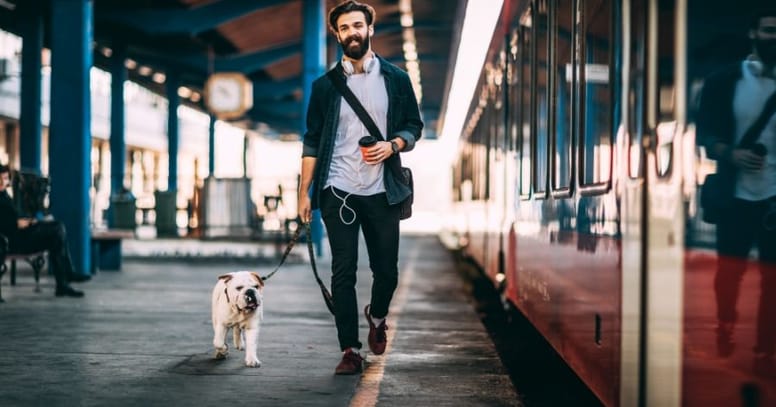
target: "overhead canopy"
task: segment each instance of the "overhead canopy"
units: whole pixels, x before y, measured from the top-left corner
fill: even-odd
[[[126,47],[128,58],[136,62],[130,65],[130,79],[160,94],[164,95],[164,84],[154,80],[153,72],[165,74],[171,70],[179,72],[181,84],[195,92],[196,96],[184,98],[183,103],[204,110],[201,94],[204,83],[209,73],[221,71],[240,71],[253,81],[254,107],[236,124],[254,129],[262,122],[281,133],[297,133],[301,126],[301,89],[303,24],[302,19],[303,0],[94,0],[95,66],[107,69],[112,50],[117,47]],[[421,108],[432,138],[445,90],[457,2],[438,0],[411,1],[422,90]],[[366,1],[375,8],[377,15],[373,49],[386,59],[404,68],[403,33],[399,0]],[[0,27],[17,32],[24,19],[19,17],[23,7],[31,5],[38,9],[50,10],[47,0],[4,0],[0,7]],[[327,61],[335,61],[338,46],[332,35],[328,35]],[[339,4],[339,0],[327,0],[327,9]],[[50,26],[50,12],[46,12],[46,27]]]

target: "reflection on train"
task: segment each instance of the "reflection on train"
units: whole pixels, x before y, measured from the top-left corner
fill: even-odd
[[[776,341],[776,104],[776,70],[776,8],[771,0],[710,1],[692,0],[627,0],[621,1],[507,0],[461,138],[453,171],[453,212],[446,226],[463,252],[479,264],[510,304],[522,312],[606,405],[705,406],[776,405],[776,371],[773,358]],[[721,215],[713,219],[715,207],[723,205]]]
[[[246,130],[218,121],[215,126],[217,145],[215,153],[215,177],[248,181],[245,218],[246,226],[280,229],[276,220],[292,217],[295,205],[296,169],[292,164],[299,155],[297,143],[273,142],[266,137],[263,130]],[[167,124],[167,99],[127,80],[125,86],[127,155],[122,199],[135,198],[129,218],[117,223],[121,226],[155,225],[157,200],[164,197],[168,181]],[[181,86],[178,92],[185,104],[178,109],[180,136],[178,158],[177,192],[168,199],[174,200],[175,213],[169,215],[173,224],[173,232],[199,234],[202,221],[201,195],[208,176],[209,158],[208,144],[210,117],[186,105],[198,102],[202,96],[195,91]],[[92,183],[91,216],[94,226],[100,227],[106,223],[110,204],[111,175],[109,138],[110,132],[110,74],[97,68],[91,68],[92,144],[91,155]],[[21,83],[20,73],[21,37],[0,30],[0,162],[10,164],[11,168],[19,169],[19,114]],[[48,175],[48,133],[50,81],[49,50],[43,49],[42,152],[41,174]],[[262,204],[267,196],[277,197],[279,183],[286,192],[279,207],[269,208]],[[164,83],[164,73],[155,73],[152,80]],[[127,67],[137,68],[136,61],[126,60]],[[269,216],[271,222],[261,222]]]

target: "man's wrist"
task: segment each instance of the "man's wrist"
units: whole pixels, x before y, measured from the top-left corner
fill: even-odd
[[[398,142],[394,139],[390,141],[392,153],[392,154],[396,154],[400,152],[401,151],[401,147]]]

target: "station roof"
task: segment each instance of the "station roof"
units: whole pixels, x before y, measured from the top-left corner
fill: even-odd
[[[125,44],[128,57],[137,63],[129,71],[130,79],[164,96],[164,84],[155,81],[149,71],[164,73],[171,69],[179,71],[181,84],[200,94],[209,73],[216,71],[240,71],[253,81],[254,107],[235,123],[242,127],[257,128],[263,123],[285,135],[299,132],[301,124],[302,76],[303,0],[94,0],[94,65],[107,69],[112,48]],[[452,38],[456,35],[454,22],[458,2],[438,0],[411,1],[423,97],[420,105],[432,137],[446,90]],[[399,0],[365,0],[376,9],[377,16],[372,46],[376,53],[405,69]],[[17,33],[24,20],[17,15],[28,5],[47,8],[48,0],[2,0],[0,11],[0,27]],[[327,62],[335,61],[338,44],[331,34],[327,32]],[[198,100],[184,99],[182,103],[204,110],[202,97]],[[50,15],[44,12],[45,39],[49,37]],[[326,11],[337,4],[341,0],[326,0]]]

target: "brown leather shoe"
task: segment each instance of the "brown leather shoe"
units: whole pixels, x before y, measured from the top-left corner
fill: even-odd
[[[360,355],[360,354],[349,349],[343,353],[342,359],[335,369],[335,375],[351,375],[363,372],[363,363],[364,359]]]
[[[382,355],[385,351],[387,343],[387,337],[386,332],[388,329],[385,318],[379,326],[375,326],[370,315],[370,305],[367,305],[364,311],[369,325],[368,344],[371,351],[376,355]]]

